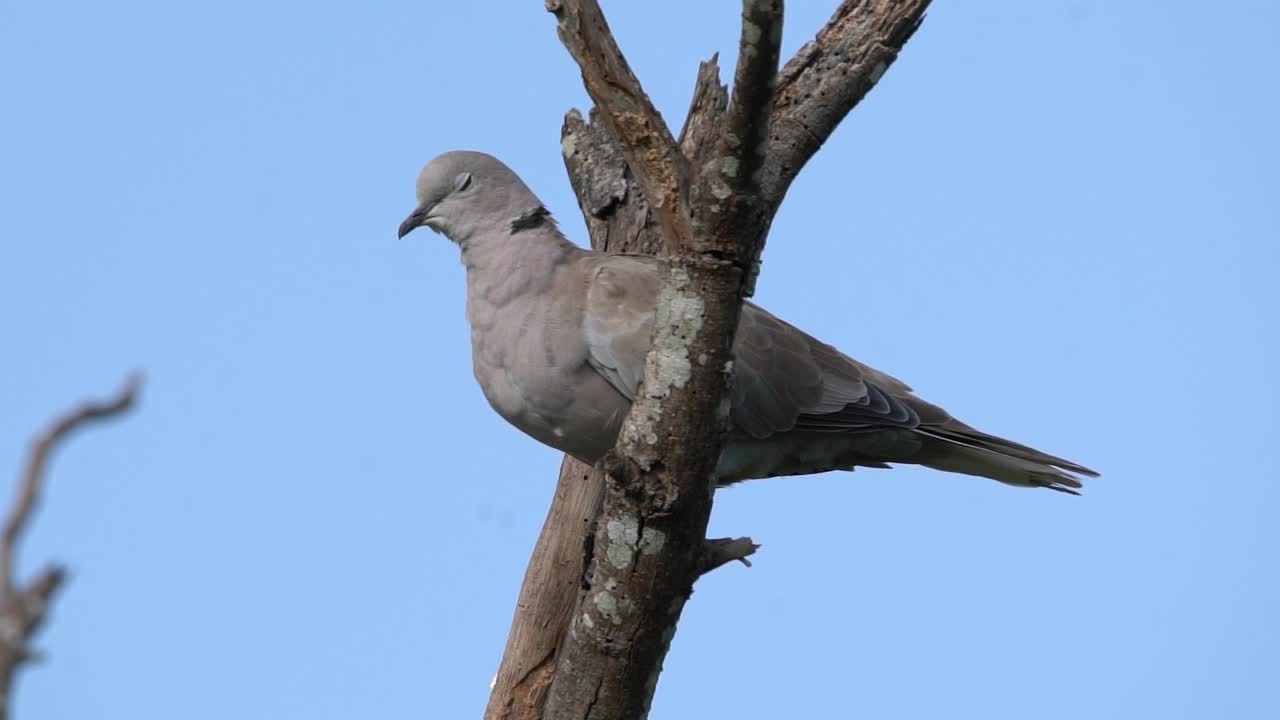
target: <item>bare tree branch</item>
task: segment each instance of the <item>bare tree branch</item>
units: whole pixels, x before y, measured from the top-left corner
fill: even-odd
[[[664,238],[674,246],[688,242],[690,235],[685,193],[686,175],[685,162],[669,129],[632,72],[610,31],[602,11],[595,0],[545,0],[545,8],[556,16],[558,35],[581,69],[584,85],[607,125],[620,144],[627,161],[654,210]]]
[[[594,523],[603,494],[603,475],[567,455],[562,464],[561,475],[552,504],[527,569],[520,593],[507,645],[485,714],[487,720],[514,718],[533,720],[539,717],[555,669],[558,650],[581,584],[588,552],[584,545],[593,535]]]
[[[655,202],[669,266],[658,297],[653,338],[641,385],[621,430],[616,448],[606,458],[605,500],[595,533],[585,587],[579,595],[557,662],[545,708],[546,718],[637,718],[648,711],[661,667],[692,584],[705,568],[703,549],[714,489],[713,476],[727,422],[727,388],[745,273],[762,246],[767,229],[754,177],[739,178],[738,170],[758,168],[763,161],[781,21],[781,0],[744,1],[744,50],[738,76],[738,97],[730,101],[729,120],[716,139],[717,153],[708,169],[699,173],[692,194],[682,170],[684,158],[659,118],[648,114],[644,123],[634,122],[635,100],[645,94],[628,70],[622,86],[592,89],[603,70],[590,64],[601,55],[582,48],[608,48],[603,74],[618,77],[626,67],[595,2],[555,3],[561,38],[579,63],[588,89],[616,136],[647,197],[697,198],[684,208]],[[748,143],[731,132],[752,132]]]
[[[0,540],[0,595],[9,596],[14,592],[14,558],[19,540],[39,499],[43,484],[47,462],[54,448],[75,430],[96,420],[116,416],[128,410],[134,401],[140,382],[140,376],[134,375],[129,378],[115,397],[103,402],[87,402],[58,419],[43,433],[33,443],[19,487],[19,494],[7,517]]]
[[[30,639],[43,623],[51,600],[65,579],[65,569],[56,565],[44,568],[24,589],[18,586],[15,576],[15,558],[21,537],[28,525],[43,489],[48,461],[54,449],[77,429],[96,421],[122,415],[133,405],[140,385],[140,376],[136,374],[130,377],[114,397],[106,401],[84,403],[58,419],[33,442],[26,465],[18,484],[18,492],[0,535],[0,720],[8,717],[8,707],[14,675],[22,664],[38,656],[29,646]]]
[[[738,538],[726,538],[712,539],[704,541],[700,570],[700,574],[706,574],[724,565],[737,560],[749,568],[752,564],[747,558],[758,550],[760,546],[752,541],[748,536]]]
[[[775,91],[770,150],[761,178],[763,193],[775,213],[795,177],[848,113],[880,79],[922,22],[931,0],[844,0],[814,40],[804,45],[779,73]]]
[[[772,218],[770,203],[761,193],[759,173],[769,153],[769,137],[773,94],[783,27],[783,0],[743,0],[742,26],[734,89],[714,154],[702,169],[694,195],[696,249],[705,255],[732,260],[745,274],[741,296],[752,296],[759,267],[759,260]]]
[[[732,193],[754,193],[758,185],[757,171],[764,163],[768,150],[773,95],[783,29],[783,0],[744,0],[738,61],[725,130],[720,139],[721,162],[715,170]]]

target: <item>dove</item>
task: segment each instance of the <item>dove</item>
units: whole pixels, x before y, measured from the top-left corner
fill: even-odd
[[[512,425],[542,443],[593,465],[613,447],[639,386],[652,336],[657,297],[663,279],[662,262],[649,256],[588,251],[567,240],[544,204],[509,167],[489,154],[451,150],[432,159],[417,178],[417,206],[398,228],[401,238],[420,226],[444,235],[459,247],[466,274],[466,315],[470,325],[474,376],[492,408]],[[857,361],[745,300],[734,342],[729,391],[729,425],[714,475],[720,487],[748,479],[914,464],[944,471],[988,478],[1013,486],[1038,487],[1079,495],[1082,477],[1099,475],[1089,468],[971,427],[914,394],[906,383]]]

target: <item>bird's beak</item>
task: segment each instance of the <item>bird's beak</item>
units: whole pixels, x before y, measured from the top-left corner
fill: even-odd
[[[415,229],[423,225],[426,219],[427,214],[430,208],[425,206],[420,206],[413,211],[400,225],[398,231],[398,238],[402,238]]]

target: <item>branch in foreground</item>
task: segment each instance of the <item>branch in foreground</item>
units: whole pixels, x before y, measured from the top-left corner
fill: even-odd
[[[96,421],[122,415],[133,405],[141,382],[140,375],[134,374],[114,397],[104,402],[87,402],[58,419],[34,441],[23,473],[19,481],[17,495],[7,517],[0,540],[0,720],[7,717],[13,677],[22,663],[36,658],[38,654],[29,647],[30,639],[43,623],[50,603],[65,578],[65,569],[58,566],[45,567],[25,588],[19,588],[14,575],[15,561],[18,545],[39,500],[44,485],[48,461],[54,449],[77,429]]]
[[[683,606],[705,565],[703,549],[714,489],[713,477],[727,423],[726,395],[745,274],[741,271],[757,255],[769,227],[756,221],[762,206],[753,177],[738,178],[738,169],[758,166],[769,117],[771,82],[777,59],[775,25],[780,25],[781,1],[746,0],[743,36],[747,55],[739,65],[740,96],[729,112],[739,131],[759,134],[747,144],[723,128],[715,146],[722,151],[711,171],[698,178],[696,198],[686,216],[679,207],[664,223],[662,203],[655,203],[668,257],[665,279],[658,294],[652,342],[641,382],[614,449],[605,459],[605,501],[596,528],[586,582],[570,620],[545,707],[546,718],[628,718],[646,715]],[[591,89],[600,70],[580,48],[612,48],[607,58],[626,68],[595,2],[565,2],[557,14],[562,39],[580,65],[590,94],[608,119],[649,200],[661,194],[684,199],[688,181],[677,172],[666,187],[645,184],[654,173],[635,164],[654,160],[637,149],[661,147],[666,156],[683,158],[660,119],[643,126],[628,122],[631,101],[645,95],[632,75],[618,97]],[[693,234],[684,222],[705,217]],[[586,26],[581,21],[584,13],[598,20]]]

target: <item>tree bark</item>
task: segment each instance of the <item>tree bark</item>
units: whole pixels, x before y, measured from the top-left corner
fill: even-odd
[[[675,142],[617,49],[596,3],[547,0],[563,40],[579,64],[596,107],[587,123],[576,110],[567,115],[561,138],[565,161],[595,250],[675,255],[657,329],[685,361],[707,350],[705,364],[692,363],[683,388],[665,387],[670,369],[651,353],[641,394],[608,466],[610,479],[566,457],[553,503],[531,559],[486,718],[637,717],[647,709],[680,608],[698,574],[752,553],[756,546],[747,539],[704,541],[711,500],[708,465],[718,453],[722,408],[707,398],[721,395],[728,375],[712,356],[726,361],[741,297],[751,294],[765,234],[792,181],[841,120],[877,82],[922,21],[929,0],[845,0],[818,34],[775,76],[777,39],[758,29],[771,27],[769,13],[781,14],[781,3],[744,1],[743,41],[733,95],[742,101],[732,110],[714,58],[701,65],[684,129]],[[749,143],[763,128],[768,128],[768,143]],[[693,297],[702,302],[698,313],[686,313]],[[660,200],[652,207],[645,189]],[[760,46],[776,55],[761,58]]]
[[[658,295],[652,343],[641,384],[614,449],[605,459],[605,493],[586,578],[561,646],[545,707],[546,718],[632,718],[646,715],[675,629],[694,582],[705,567],[705,533],[712,507],[715,469],[728,419],[727,393],[732,364],[731,348],[748,273],[767,235],[758,172],[766,155],[773,85],[781,38],[782,0],[745,0],[741,47],[733,94],[711,158],[702,166],[691,165],[624,60],[595,1],[547,3],[557,19],[560,38],[579,65],[585,85],[652,207],[661,231],[667,275]]]

